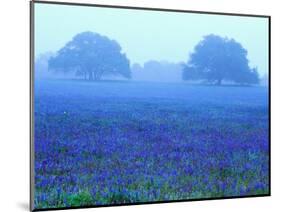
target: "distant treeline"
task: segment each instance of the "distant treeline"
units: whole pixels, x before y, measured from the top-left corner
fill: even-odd
[[[35,76],[45,78],[53,77],[58,74],[68,77],[79,77],[86,80],[95,81],[108,78],[108,77],[148,81],[167,81],[172,82],[185,80],[188,81],[210,83],[219,85],[225,82],[240,84],[267,84],[268,79],[267,75],[260,77],[256,68],[250,68],[247,56],[247,50],[239,43],[233,39],[225,38],[211,34],[206,36],[195,46],[186,63],[172,63],[165,61],[156,61],[154,60],[148,61],[142,65],[136,63],[131,65],[129,60],[117,41],[108,38],[97,33],[89,32],[84,32],[78,34],[62,48],[57,53],[47,53],[38,57],[35,63]]]

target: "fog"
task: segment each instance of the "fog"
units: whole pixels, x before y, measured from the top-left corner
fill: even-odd
[[[183,69],[182,63],[174,63],[166,61],[158,61],[152,60],[146,62],[142,65],[137,63],[131,64],[132,79],[130,80],[137,81],[146,81],[167,82],[182,82],[182,67]],[[83,76],[78,76],[72,72],[68,73],[56,72],[49,70],[48,65],[48,59],[56,54],[52,52],[48,52],[40,55],[36,58],[35,65],[35,78],[43,80],[44,79],[83,79]],[[102,78],[105,80],[126,80],[122,77],[114,76],[106,76]]]
[[[132,69],[132,80],[151,80],[155,79],[155,75],[161,70],[161,77],[156,80],[165,81],[169,79],[172,81],[180,81],[179,72],[180,63],[188,61],[190,53],[194,50],[195,45],[206,35],[211,34],[215,34],[224,37],[233,38],[240,43],[247,50],[249,62],[251,67],[257,67],[260,77],[268,74],[268,20],[264,18],[229,16],[186,13],[175,13],[156,11],[130,10],[124,9],[101,8],[77,6],[58,5],[35,3],[35,45],[36,67],[45,67],[44,71],[38,71],[37,76],[50,78],[54,77],[53,74],[46,72],[46,67],[42,55],[48,56],[48,51],[54,54],[68,42],[78,33],[85,31],[92,31],[108,37],[117,41],[128,58]],[[153,72],[149,66],[150,61],[155,61],[159,62],[158,67]],[[71,77],[73,76],[55,75],[58,77]],[[172,70],[167,70],[168,65]]]
[[[146,62],[142,65],[136,63],[132,65],[131,69],[132,73],[132,77],[134,80],[141,81],[147,81],[166,82],[178,82],[182,81],[182,69],[183,67],[181,63],[173,63],[166,61],[156,61],[152,60]]]

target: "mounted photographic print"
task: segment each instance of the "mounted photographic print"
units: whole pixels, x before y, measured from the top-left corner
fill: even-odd
[[[235,14],[114,6],[36,1],[31,4],[31,211],[42,210],[110,206],[229,198],[270,196],[270,16]]]

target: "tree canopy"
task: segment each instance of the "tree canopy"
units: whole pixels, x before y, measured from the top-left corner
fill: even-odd
[[[191,53],[189,60],[184,66],[183,71],[183,80],[206,80],[213,83],[221,84],[223,80],[231,81],[240,84],[255,84],[259,83],[259,78],[257,68],[249,68],[249,62],[247,58],[247,50],[242,47],[242,45],[233,39],[223,38],[216,35],[211,34],[206,36],[196,45],[193,53]]]
[[[66,72],[74,71],[78,75],[82,75],[85,79],[92,80],[99,80],[105,75],[118,75],[127,78],[131,78],[130,64],[125,54],[121,52],[121,48],[119,44],[114,40],[110,40],[108,37],[100,35],[101,34],[90,32],[84,32],[78,34],[69,42],[62,48],[57,52],[56,56],[50,58],[48,64],[49,69],[52,70]]]

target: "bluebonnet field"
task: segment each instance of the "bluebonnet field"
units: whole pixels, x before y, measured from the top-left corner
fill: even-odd
[[[264,194],[268,194],[268,159],[268,96],[266,87],[194,86],[183,83],[106,82],[90,82],[75,80],[44,80],[46,81],[35,81],[35,208],[45,208],[129,203],[174,200],[223,197]]]

